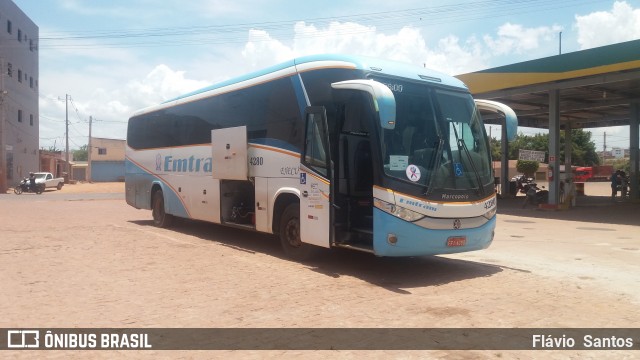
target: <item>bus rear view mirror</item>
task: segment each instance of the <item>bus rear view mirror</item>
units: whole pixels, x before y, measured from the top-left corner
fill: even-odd
[[[500,115],[505,119],[503,124],[506,128],[507,138],[508,141],[513,141],[517,134],[518,120],[516,115],[514,111],[508,106],[504,104],[495,101],[487,100],[475,99],[476,105],[480,111],[492,112]]]
[[[372,97],[376,112],[378,113],[381,126],[384,129],[394,129],[396,121],[396,105],[395,98],[391,90],[385,85],[379,82],[372,80],[365,80],[360,79],[356,80],[349,80],[331,84],[332,88],[340,90],[349,89],[363,91],[369,93]]]

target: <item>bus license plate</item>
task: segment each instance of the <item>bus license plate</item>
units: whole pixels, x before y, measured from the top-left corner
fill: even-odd
[[[462,237],[451,237],[447,239],[447,247],[458,247],[465,246],[466,244],[466,237],[464,236],[460,236]]]

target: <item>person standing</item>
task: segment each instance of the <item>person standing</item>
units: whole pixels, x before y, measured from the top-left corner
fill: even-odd
[[[612,175],[611,178],[611,191],[612,189],[611,198],[613,200],[615,200],[616,196],[617,196],[618,186],[620,182],[619,176],[620,170],[616,170]]]
[[[529,204],[536,206],[537,204],[536,196],[537,192],[539,189],[535,183],[530,183],[528,188],[526,192],[526,195],[522,208],[524,208]]]
[[[628,190],[628,183],[629,181],[626,174],[623,170],[620,170],[620,174],[619,172],[620,178],[620,186],[621,196],[622,200],[625,200],[627,196]]]
[[[29,181],[29,187],[31,191],[35,192],[36,181],[35,174],[32,172],[30,172]]]

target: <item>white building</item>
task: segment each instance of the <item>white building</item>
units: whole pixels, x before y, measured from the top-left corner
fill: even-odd
[[[0,165],[5,165],[6,169],[0,166],[0,177],[6,176],[6,183],[10,186],[17,182],[20,178],[27,176],[30,171],[39,171],[39,54],[38,50],[39,28],[22,10],[10,0],[0,0],[0,149],[0,156],[4,155],[5,162],[0,161]]]

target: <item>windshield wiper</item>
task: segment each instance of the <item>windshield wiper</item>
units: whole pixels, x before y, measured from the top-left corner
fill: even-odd
[[[485,190],[482,185],[482,181],[479,173],[475,166],[475,164],[468,149],[468,148],[463,140],[459,138],[457,130],[455,126],[453,126],[454,133],[456,137],[457,144],[459,151],[464,151],[470,165],[475,175],[476,180],[478,187],[478,191],[481,195],[485,195]],[[460,160],[462,161],[462,157]]]
[[[431,162],[434,163],[433,169],[431,171],[430,177],[428,183],[426,192],[424,194],[426,197],[432,193],[434,180],[435,180],[438,169],[439,169],[442,157],[442,153],[444,148],[444,139],[440,136],[438,136],[438,144],[437,151],[433,154],[435,154],[435,159],[432,158]]]

